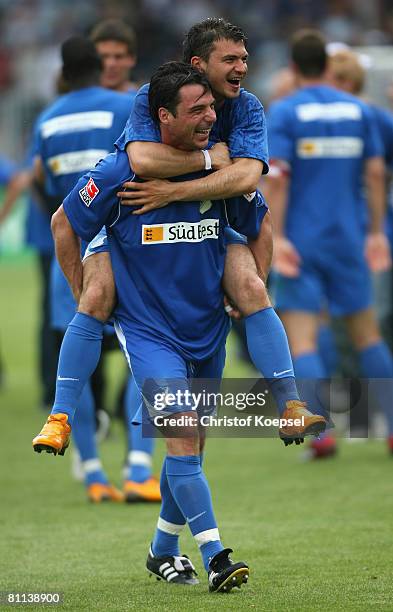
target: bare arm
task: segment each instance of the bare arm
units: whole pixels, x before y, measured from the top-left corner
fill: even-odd
[[[80,239],[75,233],[65,213],[62,204],[52,217],[51,227],[55,245],[56,256],[60,266],[69,284],[75,299],[78,304],[82,289],[83,272],[80,249]]]
[[[130,142],[126,148],[131,167],[138,176],[160,178],[166,178],[180,175],[204,169],[205,165],[204,157],[201,151],[181,151],[170,146],[161,143],[143,142]]]
[[[383,225],[386,212],[386,191],[385,187],[386,171],[384,162],[381,157],[374,157],[367,160],[365,166],[365,181],[367,189],[367,199],[370,217],[368,233],[366,241],[365,255],[370,269],[377,272],[389,269],[391,262],[389,244],[383,230]]]
[[[374,157],[367,160],[365,166],[365,179],[367,190],[367,198],[370,216],[369,233],[378,233],[383,231],[383,224],[386,211],[386,198],[385,181],[386,175],[384,162],[381,157]]]
[[[33,161],[33,180],[34,180],[39,184],[43,186],[45,182],[45,172],[44,165],[42,159],[38,156],[36,156]]]
[[[122,191],[117,194],[121,199],[121,204],[143,206],[138,210],[133,214],[142,214],[150,210],[164,206],[170,202],[177,201],[194,201],[210,199],[221,199],[249,193],[256,190],[263,168],[263,163],[258,160],[246,158],[237,158],[231,166],[224,168],[205,177],[191,181],[173,182],[162,180],[153,180],[142,183],[132,182],[125,183],[123,187],[131,191]]]
[[[288,277],[295,277],[299,275],[299,268],[301,261],[300,257],[292,243],[285,237],[285,224],[287,208],[289,180],[285,166],[281,166],[279,162],[277,165],[272,165],[272,171],[264,181],[263,186],[264,195],[271,211],[273,227],[273,267],[280,273]]]
[[[263,164],[260,160],[245,158],[237,158],[232,165],[203,178],[192,181],[188,181],[180,183],[173,183],[177,188],[177,195],[176,200],[184,201],[191,200],[220,199],[232,197],[255,191],[262,173],[263,168]]]
[[[194,151],[182,151],[171,146],[160,143],[148,142],[132,142],[127,145],[126,149],[131,167],[138,176],[148,178],[165,178],[180,176],[192,172],[196,172],[205,169],[205,160],[204,156],[200,150]],[[218,170],[232,164],[231,160],[229,156],[227,144],[223,143],[218,143],[209,150],[213,169]]]
[[[32,178],[32,174],[30,170],[24,170],[15,174],[9,183],[4,196],[3,205],[0,211],[0,225],[4,222],[12,211],[20,195],[30,186]]]

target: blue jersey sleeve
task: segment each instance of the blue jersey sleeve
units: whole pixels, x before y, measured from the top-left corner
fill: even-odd
[[[262,193],[257,190],[254,194],[248,194],[232,198],[226,200],[226,210],[228,223],[233,229],[251,239],[256,239],[259,233],[260,227],[268,208]]]
[[[133,108],[120,138],[116,141],[116,145],[120,150],[124,150],[126,146],[129,142],[139,141],[152,142],[161,142],[160,132],[158,127],[150,115],[148,95],[149,85],[145,83],[139,90],[135,98]]]
[[[261,160],[264,164],[263,174],[268,172],[268,160],[269,158],[267,140],[266,121],[263,106],[256,96],[243,90],[238,100],[233,105],[231,116],[231,122],[230,131],[228,137],[228,144],[231,158],[251,158]]]
[[[104,225],[112,225],[118,218],[120,211],[120,205],[117,193],[124,180],[133,180],[126,153],[112,153],[98,163],[94,170],[87,173],[80,179],[63,203],[64,210],[76,234],[89,243]]]
[[[291,163],[294,157],[294,138],[291,126],[293,123],[290,108],[279,101],[271,105],[267,117],[267,122],[269,138],[269,143],[270,159],[279,159]]]

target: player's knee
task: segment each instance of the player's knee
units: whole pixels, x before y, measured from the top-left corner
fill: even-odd
[[[237,296],[235,301],[238,308],[241,312],[247,312],[251,306],[254,309],[261,309],[271,306],[265,285],[261,278],[255,273],[250,273],[248,274],[243,274],[239,281]]]
[[[168,428],[165,432],[168,455],[182,456],[200,455],[200,448],[199,437],[197,432],[197,428],[193,427],[189,429],[182,427],[172,427],[169,431]]]
[[[114,308],[115,302],[115,291],[113,282],[103,282],[103,279],[99,278],[93,280],[91,279],[83,289],[82,295],[80,301],[78,310],[103,321],[108,320]]]

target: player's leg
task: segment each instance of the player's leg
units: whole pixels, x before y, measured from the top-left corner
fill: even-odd
[[[187,523],[173,495],[168,482],[166,466],[166,458],[164,458],[160,480],[161,506],[158,521],[147,560],[147,568],[150,572],[167,581],[172,581],[182,584],[197,584],[194,567],[188,559],[180,554],[179,545],[179,536]],[[144,386],[144,382],[147,377],[163,380],[175,377],[184,379],[185,373],[184,363],[179,358],[173,363],[173,351],[160,346],[157,351],[157,344],[151,341],[139,339],[133,334],[129,334],[126,328],[116,322],[115,328],[121,345],[138,386],[139,394]],[[139,410],[134,419],[142,430],[142,410]],[[167,571],[171,568],[175,568],[176,573]],[[148,409],[143,407],[143,414]],[[141,436],[148,435],[142,431]]]
[[[96,367],[100,357],[104,326],[111,314],[115,303],[115,289],[110,257],[105,235],[102,242],[95,247],[92,241],[93,247],[87,249],[83,265],[83,289],[77,312],[68,327],[60,350],[57,377],[55,402],[51,414],[62,413],[67,414],[71,425],[75,412],[77,401],[84,386]]]
[[[247,582],[250,570],[247,564],[242,561],[234,563],[228,555],[234,551],[230,548],[226,548],[212,555],[210,553],[211,543],[204,543],[201,537],[200,549],[205,563],[205,567],[208,572],[209,582],[209,590],[213,592],[223,591],[228,592],[235,586],[240,587],[242,584]],[[203,390],[211,394],[215,394],[219,392],[225,361],[225,343],[219,349],[211,358],[198,363],[196,368],[194,368],[193,376],[204,381]],[[202,470],[206,433],[205,428],[200,423],[199,428],[199,441],[200,463]],[[203,405],[200,403],[198,407],[198,414],[200,419],[204,415],[214,414],[216,411],[216,405]],[[197,393],[201,386],[197,384],[191,387],[192,391]]]
[[[362,245],[349,249],[345,257],[335,261],[334,274],[331,278],[330,293],[330,300],[333,313],[339,316],[344,316],[349,335],[358,354],[360,367],[363,376],[370,381],[370,388],[380,407],[384,412],[388,426],[389,444],[393,437],[393,409],[391,399],[393,395],[393,361],[391,353],[387,345],[382,338],[373,306],[373,292],[370,273],[364,258]]]
[[[375,396],[381,409],[385,415],[387,423],[390,448],[393,450],[393,411],[391,399],[393,395],[393,362],[392,355],[386,343],[382,338],[376,316],[373,308],[368,308],[361,311],[345,317],[347,328],[352,341],[359,356],[359,361],[362,374],[364,377],[370,380],[370,389]]]
[[[252,360],[255,366],[265,378],[272,381],[272,391],[275,397],[280,413],[284,412],[287,400],[299,400],[293,370],[292,361],[284,328],[272,306],[263,281],[258,274],[254,258],[249,248],[243,244],[228,244],[223,283],[224,291],[245,318],[245,324],[248,348]]]
[[[60,349],[57,374],[55,399],[50,416],[40,433],[33,441],[33,450],[60,453],[68,447],[70,430],[79,398],[84,386],[97,365],[100,354],[104,325],[113,307],[115,297],[113,276],[107,242],[106,233],[100,233],[88,247],[84,264],[84,281],[82,306],[86,312],[78,311],[69,324]],[[75,306],[71,293],[58,265],[55,261],[52,267],[51,288],[52,320],[56,320],[58,313],[62,310],[66,326],[70,319],[70,312],[74,311]],[[63,328],[63,323],[58,327]]]
[[[133,419],[141,403],[141,395],[133,377],[130,375],[124,400],[128,447],[128,473],[124,483],[124,492],[127,502],[161,502],[159,482],[152,475],[152,456],[155,444],[155,439],[143,435],[141,426],[133,424]]]
[[[94,401],[90,386],[88,383],[83,390],[78,403],[78,408],[73,425],[73,438],[81,459],[87,493],[89,500],[96,503],[104,501],[114,501],[119,502],[124,501],[124,497],[122,493],[109,483],[108,479],[104,471],[98,452],[95,431],[95,420]]]
[[[272,306],[264,283],[258,272],[254,257],[250,250],[245,244],[234,243],[234,239],[228,245],[224,275],[224,291],[245,318],[247,340],[250,356],[255,366],[266,379],[275,399],[279,413],[286,418],[295,418],[303,416],[298,411],[304,412],[304,407],[300,400],[296,384],[291,356],[287,338],[283,324]],[[300,437],[298,430],[293,430],[294,437]],[[285,412],[289,409],[291,416]],[[308,435],[306,430],[302,435]],[[313,423],[317,428],[319,424]],[[321,419],[321,426],[324,426]]]
[[[248,245],[253,255],[257,268],[258,274],[265,284],[267,280],[271,266],[273,253],[273,231],[270,211],[267,210],[262,220],[258,237],[254,240],[249,240]]]

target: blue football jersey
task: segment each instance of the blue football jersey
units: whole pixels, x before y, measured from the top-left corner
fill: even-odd
[[[43,161],[46,175],[45,191],[52,197],[58,197],[60,205],[65,196],[71,191],[80,176],[90,169],[113,148],[114,142],[121,132],[127,119],[135,96],[124,93],[119,93],[95,86],[73,91],[60,97],[47,109],[41,114],[35,128],[34,149]],[[75,303],[67,282],[56,260],[54,260],[51,280],[51,305],[52,323],[55,328],[65,329],[75,313]]]
[[[335,245],[336,249],[347,249],[351,243],[358,245],[364,240],[365,223],[365,201],[363,193],[363,173],[365,159],[384,154],[381,139],[370,107],[355,97],[325,85],[318,85],[302,88],[293,94],[271,105],[267,118],[269,137],[270,158],[286,161],[291,172],[286,221],[286,234],[303,253],[314,250],[316,242]]]
[[[123,182],[132,179],[127,154],[121,151],[109,155],[80,180],[64,202],[65,212],[76,233],[85,240],[90,241],[102,226],[106,224],[118,299],[115,315],[120,322],[124,321],[135,337],[155,338],[174,347],[185,359],[203,360],[215,353],[228,332],[229,320],[224,310],[221,284],[225,258],[224,228],[226,224],[224,205],[222,201],[173,203],[162,209],[158,209],[140,216],[134,215],[129,207],[121,206],[116,194]]]
[[[96,86],[73,91],[58,98],[41,116],[36,128],[36,143],[35,147],[44,163],[46,174],[46,190],[50,196],[59,196],[59,205],[83,173],[90,169],[113,148],[114,142],[123,129],[131,108],[130,95],[115,92]]]
[[[218,142],[227,142],[231,158],[251,158],[261,160],[264,164],[264,173],[268,173],[268,154],[265,116],[262,104],[254,95],[242,88],[237,98],[225,100],[222,106],[216,110],[217,120],[212,129],[210,136],[210,146]],[[138,91],[132,111],[124,130],[115,144],[120,150],[124,150],[127,143],[135,141],[156,142],[161,142],[159,127],[150,115],[148,97],[149,86],[147,83]]]

